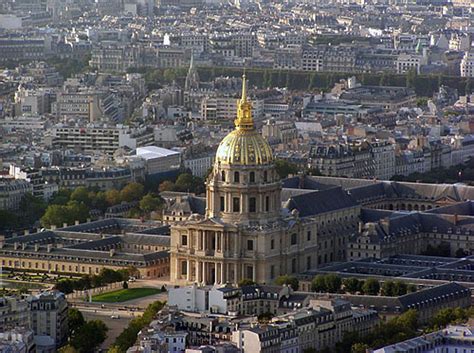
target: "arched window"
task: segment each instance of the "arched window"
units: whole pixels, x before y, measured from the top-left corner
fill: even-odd
[[[255,172],[251,171],[253,172],[250,172],[249,177],[249,181],[250,183],[254,183],[255,181]]]
[[[240,176],[239,172],[234,172],[234,181],[235,183],[239,183],[240,181]]]
[[[225,178],[226,180],[225,175],[225,171],[222,171],[221,174],[221,179],[224,183],[225,182]]]

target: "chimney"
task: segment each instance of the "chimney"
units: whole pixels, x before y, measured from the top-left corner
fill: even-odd
[[[14,242],[14,250],[17,250],[19,246],[19,243],[18,242]]]
[[[381,225],[385,232],[385,233],[389,234],[389,231],[390,221],[388,217],[384,218],[380,220],[380,225]]]
[[[47,244],[47,251],[48,253],[52,251],[52,249],[53,245],[51,244]]]
[[[56,228],[56,225],[51,225],[51,229],[52,231],[56,230],[57,226]]]
[[[115,249],[113,248],[109,250],[109,256],[112,257],[115,255]]]
[[[27,247],[27,243],[22,243],[22,250],[25,250]]]
[[[69,225],[67,223],[63,223],[63,228],[65,228]]]
[[[362,233],[363,229],[363,225],[364,225],[362,221],[359,221],[358,224],[358,232],[361,233]]]
[[[92,222],[91,221],[91,218],[87,218],[86,221],[88,223]]]
[[[39,250],[39,244],[35,244],[34,248],[35,252],[38,252]]]
[[[75,223],[73,224],[78,225],[80,224],[79,220],[75,220]]]
[[[5,237],[6,236],[0,235],[0,248],[3,248],[4,247]]]
[[[29,233],[29,229],[25,229],[24,231],[24,235],[29,235],[30,231]]]

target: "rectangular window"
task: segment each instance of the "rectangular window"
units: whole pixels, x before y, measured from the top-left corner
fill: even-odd
[[[256,198],[254,197],[250,197],[249,200],[249,212],[251,213],[255,213],[256,211]]]
[[[307,231],[307,241],[311,241],[311,231]]]
[[[188,244],[188,240],[187,242],[188,238],[187,235],[182,235],[181,240],[181,245],[183,246],[187,246]]]
[[[182,261],[181,266],[181,274],[183,275],[187,275],[187,261]]]
[[[307,270],[310,270],[311,268],[311,256],[308,256],[307,259],[306,264]]]
[[[254,250],[254,247],[253,240],[247,240],[247,250],[252,251]]]
[[[296,273],[297,272],[296,269],[296,260],[294,257],[292,260],[292,266],[291,264],[292,269],[292,273]]]
[[[270,200],[269,196],[266,196],[265,199],[265,211],[268,212],[270,208]]]
[[[233,212],[240,212],[240,198],[236,197],[234,197],[233,200]]]
[[[298,234],[294,233],[292,234],[291,235],[291,245],[293,245],[297,244],[297,235]]]
[[[224,196],[221,196],[220,199],[220,211],[223,212],[225,211],[225,200]]]
[[[270,270],[270,275],[271,279],[274,279],[275,277],[275,266],[273,265],[271,265]]]
[[[275,249],[274,248],[274,246],[275,242],[274,239],[271,239],[271,250]]]

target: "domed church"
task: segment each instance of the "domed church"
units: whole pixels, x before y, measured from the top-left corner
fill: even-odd
[[[177,284],[213,284],[238,283],[245,278],[260,283],[270,283],[277,277],[283,274],[299,273],[315,266],[317,249],[316,222],[298,217],[297,211],[291,212],[281,207],[282,182],[276,172],[271,148],[268,143],[256,130],[252,116],[252,107],[247,98],[247,82],[244,74],[242,88],[242,96],[238,103],[237,117],[235,121],[235,129],[224,138],[218,148],[213,169],[206,182],[206,212],[204,216],[194,215],[187,220],[171,226],[171,247],[170,251],[171,281]]]

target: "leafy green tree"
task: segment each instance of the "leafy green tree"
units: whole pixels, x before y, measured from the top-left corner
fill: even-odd
[[[287,178],[289,174],[297,174],[298,170],[298,167],[294,164],[282,159],[277,159],[275,162],[275,167],[276,171],[280,177],[281,178]]]
[[[70,342],[73,347],[78,350],[79,353],[93,353],[98,346],[106,339],[108,329],[106,325],[100,320],[93,320],[87,322],[78,329],[72,337]]]
[[[9,211],[5,210],[0,210],[0,230],[14,227],[18,226],[19,223],[20,225],[20,219],[13,213]]]
[[[343,284],[346,291],[352,294],[354,294],[359,291],[360,291],[362,283],[356,278],[352,277],[351,278],[347,278],[343,280]]]
[[[335,293],[339,292],[341,288],[342,282],[341,278],[338,275],[334,274],[327,274],[325,277],[326,290],[330,293]]]
[[[74,333],[78,331],[80,327],[81,327],[85,324],[85,320],[82,314],[78,309],[74,308],[70,308],[69,307],[67,316],[68,318],[68,336],[71,337],[75,334]]]
[[[89,192],[87,188],[82,186],[77,188],[71,193],[70,200],[75,201],[89,205],[91,204],[91,200],[89,197]]]
[[[356,343],[351,346],[351,353],[366,353],[369,348],[370,348],[367,344],[363,343]]]
[[[120,204],[121,200],[121,198],[120,191],[119,191],[115,189],[110,189],[105,192],[105,198],[109,206]]]
[[[142,198],[139,203],[139,206],[142,211],[148,213],[158,210],[163,204],[163,200],[159,197],[153,195],[149,193]]]
[[[386,281],[382,283],[381,290],[382,295],[387,296],[394,296],[394,290],[395,292],[394,286],[395,288],[395,284],[393,281],[389,280]]]
[[[160,192],[173,191],[175,190],[175,184],[173,182],[166,180],[159,185],[159,190]]]
[[[44,227],[49,228],[53,225],[58,226],[62,226],[63,223],[68,221],[69,219],[68,209],[67,206],[59,205],[54,205],[54,204],[47,207],[45,214],[41,218],[40,222]]]
[[[144,187],[142,184],[133,182],[128,184],[120,191],[120,196],[121,200],[128,202],[135,201],[141,199],[144,193]]]
[[[256,284],[255,281],[254,281],[250,279],[244,278],[246,279],[242,279],[238,284],[239,287],[245,286],[252,285]]]
[[[399,280],[394,283],[394,291],[393,295],[396,296],[401,296],[406,294],[407,292],[407,284],[404,282]]]
[[[275,281],[275,284],[280,285],[287,285],[291,286],[293,290],[297,291],[299,286],[299,282],[297,278],[293,276],[285,275],[281,275],[283,276],[279,276]]]
[[[19,207],[22,217],[23,224],[31,224],[37,221],[44,213],[47,207],[46,203],[43,200],[28,193],[24,195],[20,202]]]
[[[325,277],[324,275],[318,275],[314,277],[311,283],[311,290],[315,292],[326,292],[327,290],[326,284]]]
[[[370,279],[365,280],[364,284],[362,288],[363,292],[368,295],[378,295],[380,290],[380,285],[378,280],[373,278],[368,278]]]
[[[58,352],[61,353],[78,353],[78,352],[74,347],[70,345],[66,345],[58,349]]]

